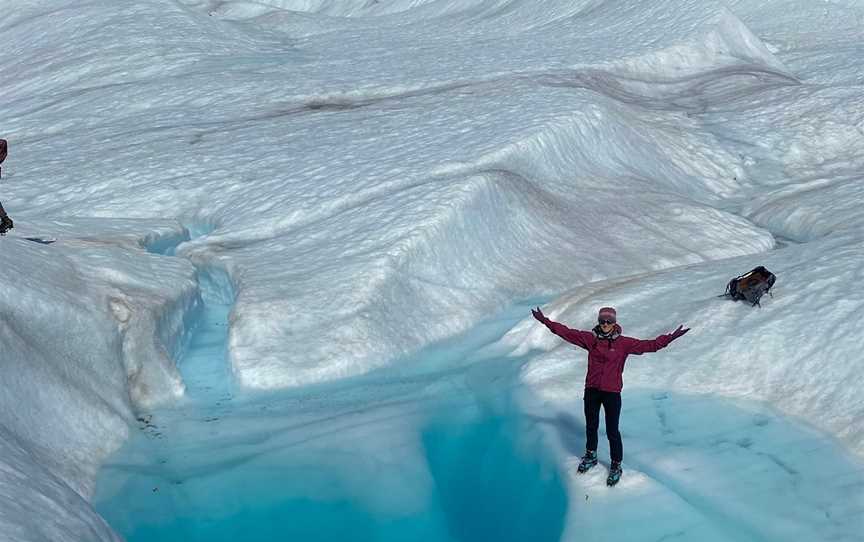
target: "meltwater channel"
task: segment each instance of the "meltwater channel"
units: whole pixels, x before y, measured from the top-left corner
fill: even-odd
[[[499,365],[478,389],[466,370],[453,364],[495,339],[525,315],[528,306],[520,306],[475,330],[469,338],[424,352],[410,373],[387,371],[338,383],[276,393],[235,391],[226,354],[228,322],[233,296],[227,277],[199,269],[203,308],[178,364],[188,390],[182,403],[139,415],[137,432],[100,470],[94,503],[98,511],[128,542],[321,540],[386,541],[406,540],[429,541],[551,541],[560,539],[567,508],[567,494],[552,455],[544,448],[535,423],[525,420],[509,396],[517,362]],[[176,243],[164,242],[150,250],[172,257]]]

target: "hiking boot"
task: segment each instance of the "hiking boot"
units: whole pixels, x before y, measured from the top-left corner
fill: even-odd
[[[611,487],[617,484],[623,472],[620,461],[613,461],[610,466],[609,474],[607,480],[607,485]]]
[[[585,455],[581,459],[578,469],[578,473],[584,473],[597,464],[598,460],[597,459],[596,451],[586,450]]]

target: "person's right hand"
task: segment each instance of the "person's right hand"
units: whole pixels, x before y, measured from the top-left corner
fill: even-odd
[[[549,319],[543,314],[542,310],[538,307],[536,309],[532,309],[532,313],[533,317],[542,323],[545,324],[549,322]]]

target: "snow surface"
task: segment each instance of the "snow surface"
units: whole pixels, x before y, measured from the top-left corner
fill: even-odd
[[[529,487],[538,475],[555,517],[529,510],[527,525],[552,524],[541,538],[584,536],[603,538],[604,505],[639,510],[625,519],[621,540],[639,539],[649,516],[658,535],[730,540],[855,539],[864,529],[864,395],[860,394],[862,309],[864,118],[864,5],[858,2],[660,0],[653,2],[486,0],[282,0],[269,2],[148,0],[136,2],[0,0],[0,135],[11,142],[0,196],[17,227],[0,241],[0,383],[0,540],[110,540],[117,537],[91,506],[98,471],[111,453],[129,444],[106,468],[108,484],[145,487],[163,469],[142,435],[153,437],[149,415],[168,426],[157,451],[206,481],[196,490],[215,499],[231,488],[234,445],[272,470],[321,466],[320,478],[284,490],[302,500],[310,487],[337,487],[334,507],[310,515],[357,514],[348,504],[362,501],[369,538],[404,538],[411,528],[433,539],[482,539],[491,525],[465,520],[454,503],[476,494],[446,473],[479,453],[475,440],[502,434],[504,452],[491,462],[521,473],[501,488]],[[585,358],[529,318],[530,301],[573,327],[589,328],[599,305],[615,305],[627,334],[648,338],[686,322],[694,331],[665,351],[627,363],[623,427],[627,453],[622,491],[611,494],[594,478],[571,477]],[[778,273],[776,295],[757,310],[716,298],[729,279],[757,265]],[[223,450],[207,428],[221,398],[243,396],[222,425],[234,438]],[[752,462],[756,474],[743,486],[717,481],[726,470],[744,472]],[[462,404],[444,423],[416,405]],[[766,522],[739,507],[764,503],[767,494],[777,501]],[[414,519],[385,534],[368,526],[400,514]],[[391,415],[399,423],[367,424],[356,413]],[[598,512],[579,510],[587,484]],[[687,468],[712,475],[696,480],[675,474]],[[219,339],[192,334],[221,324]],[[27,241],[30,236],[57,236],[50,246]],[[225,350],[230,365],[205,368]],[[667,435],[686,430],[693,436],[684,444]],[[652,429],[648,421],[686,415]],[[522,462],[524,440],[537,460]],[[308,462],[329,448],[333,460]],[[313,420],[331,440],[307,430]],[[494,364],[509,368],[503,386]],[[765,459],[783,471],[759,470]]]

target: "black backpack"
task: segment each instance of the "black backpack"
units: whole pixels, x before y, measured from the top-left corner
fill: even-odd
[[[759,300],[765,293],[769,293],[775,282],[776,276],[763,266],[759,266],[748,272],[729,281],[724,296],[730,297],[734,300],[745,300],[751,303],[751,306],[760,305]]]

